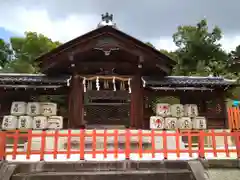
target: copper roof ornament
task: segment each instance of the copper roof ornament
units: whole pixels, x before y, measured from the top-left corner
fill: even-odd
[[[113,22],[113,15],[108,13],[108,12],[104,15],[103,13],[102,15],[102,19],[100,23],[99,23],[97,27],[99,28],[105,26],[111,26],[115,28],[116,28],[116,23]]]

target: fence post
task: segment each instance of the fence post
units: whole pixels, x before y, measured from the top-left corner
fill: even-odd
[[[138,143],[139,141],[138,146],[138,153],[140,160],[142,158],[143,154],[142,155],[143,151],[143,144],[142,146],[143,138],[142,131],[140,128],[138,131]]]
[[[3,160],[5,160],[5,158],[6,152],[5,154],[6,148],[6,133],[2,131],[0,133],[0,161]]]
[[[234,131],[233,133],[234,135],[236,147],[237,153],[237,158],[240,159],[240,132],[238,131]]]
[[[168,157],[168,151],[167,138],[167,134],[165,130],[163,131],[162,131],[163,145],[163,149],[164,159],[167,159]]]
[[[57,130],[55,130],[54,137],[54,143],[53,156],[54,159],[57,159],[58,149],[59,134],[59,131]]]
[[[205,158],[204,143],[204,131],[201,130],[199,133],[199,158],[205,159],[203,158]]]
[[[15,160],[17,156],[18,151],[18,147],[19,135],[19,130],[16,130],[13,137],[13,148],[12,159]]]
[[[179,130],[176,130],[175,133],[176,147],[176,154],[178,159],[180,156],[180,144],[179,140],[180,138],[180,134]]]
[[[118,134],[118,130],[115,129],[114,132],[114,159],[116,160],[118,157],[118,138],[119,138]]]
[[[125,156],[128,161],[130,158],[131,149],[130,148],[130,140],[131,136],[130,138],[131,134],[131,130],[130,129],[126,129],[125,132]]]
[[[152,150],[151,148],[152,154],[152,158],[155,158],[155,152],[156,154],[155,149],[155,131],[153,128],[151,131],[151,136]]]
[[[32,130],[28,130],[27,139],[28,137],[27,150],[26,155],[26,159],[29,160],[31,155],[32,143]]]
[[[80,129],[80,160],[84,160],[85,158],[85,129]]]
[[[46,135],[47,135],[45,130],[43,131],[42,131],[40,136],[41,138],[41,144],[40,157],[40,161],[43,161],[44,159],[45,152],[46,146]]]

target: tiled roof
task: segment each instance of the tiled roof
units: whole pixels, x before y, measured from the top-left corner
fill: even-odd
[[[159,86],[174,85],[179,86],[183,85],[186,86],[192,86],[190,85],[197,86],[225,86],[232,85],[236,83],[236,80],[233,80],[225,79],[221,77],[208,77],[190,76],[168,76],[161,79],[160,78],[148,77],[143,77],[143,80],[146,81],[146,85]]]
[[[221,77],[208,77],[186,76],[167,76],[163,78],[146,77],[146,76],[142,78],[145,82],[147,86],[200,86],[226,86],[236,84],[236,80],[233,80],[225,79]],[[18,74],[12,73],[14,74],[6,73],[0,73],[0,84],[42,84],[63,85],[67,85],[68,82],[70,77],[68,76],[49,77],[43,74]]]
[[[17,83],[26,84],[62,84],[66,84],[69,78],[69,77],[64,76],[60,77],[47,77],[46,75],[42,74],[20,74],[10,73],[0,73],[0,84],[13,84]]]

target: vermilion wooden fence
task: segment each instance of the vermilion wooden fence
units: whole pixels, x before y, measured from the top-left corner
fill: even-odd
[[[230,129],[239,130],[240,128],[240,109],[237,107],[231,107],[229,108],[228,109],[228,117],[229,127]]]
[[[235,154],[234,158],[240,158],[240,131],[227,132],[225,129],[221,132],[215,132],[215,130],[203,131],[182,131],[184,132],[176,131],[170,131],[172,132],[149,130],[150,131],[136,130],[131,130],[127,129],[125,130],[79,130],[76,134],[76,130],[56,131],[47,132],[49,131],[36,132],[30,130],[24,134],[17,130],[13,132],[0,132],[0,160],[4,160],[10,155],[13,161],[19,157],[17,156],[24,156],[26,160],[30,159],[32,155],[38,155],[41,160],[45,160],[45,155],[50,155],[56,160],[58,155],[65,155],[67,160],[68,159],[75,154],[79,155],[79,159],[74,160],[84,160],[87,154],[95,158],[100,154],[105,158],[109,155],[113,155],[113,158],[116,159],[123,154],[127,160],[133,155],[137,155],[141,160],[146,154],[152,158],[157,158],[158,153],[162,155],[164,159],[168,159],[169,155],[173,155],[180,159],[183,153],[189,157],[205,158],[210,152],[213,157],[218,157],[220,152],[222,154],[227,158],[232,156],[229,154]],[[25,138],[28,142],[25,150],[19,150],[18,142],[21,138]],[[39,150],[32,150],[32,142],[34,138],[39,138],[40,148]],[[61,138],[65,138],[66,142],[66,149],[59,149],[59,142]],[[185,137],[187,137],[187,143],[188,145],[183,148],[180,147],[181,140],[180,137]],[[206,136],[207,137],[212,139],[212,143],[210,148],[205,147]],[[219,136],[223,137],[223,147],[219,147],[216,140]],[[192,137],[198,137],[198,146],[193,148],[192,141]],[[6,141],[10,139],[14,142],[10,151],[8,150]],[[47,140],[52,145],[53,149],[47,149],[46,144]],[[98,139],[102,137],[102,147],[97,147],[97,143],[101,140]],[[175,143],[175,148],[168,148],[168,143]],[[149,144],[147,148],[143,146],[147,137]],[[124,139],[121,149],[119,143],[120,141],[120,137]],[[131,142],[132,144],[134,137],[137,146],[133,148]],[[229,136],[234,141],[233,145],[228,142]],[[74,141],[79,143],[77,149],[73,147],[74,145]],[[86,144],[87,142],[91,144],[91,148],[87,149]],[[107,147],[110,142],[109,138],[111,138],[112,148]],[[175,139],[175,141],[169,140],[169,136]],[[89,142],[88,138],[92,138]],[[161,145],[159,149],[159,141]],[[47,139],[51,137],[51,140]]]

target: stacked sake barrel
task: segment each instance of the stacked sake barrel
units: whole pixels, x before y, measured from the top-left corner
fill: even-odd
[[[201,116],[198,116],[198,108],[196,104],[188,104],[184,105],[180,104],[172,104],[174,105],[166,104],[157,104],[156,107],[156,116],[151,116],[150,119],[150,128],[153,129],[166,129],[170,130],[179,129],[206,129],[206,118]]]
[[[63,119],[61,116],[57,116],[57,104],[49,102],[13,102],[11,107],[10,114],[12,115],[8,115],[4,116],[2,124],[2,129],[5,130],[12,130],[17,129],[21,130],[32,129],[39,129],[37,130],[46,129],[62,129],[63,125]]]

